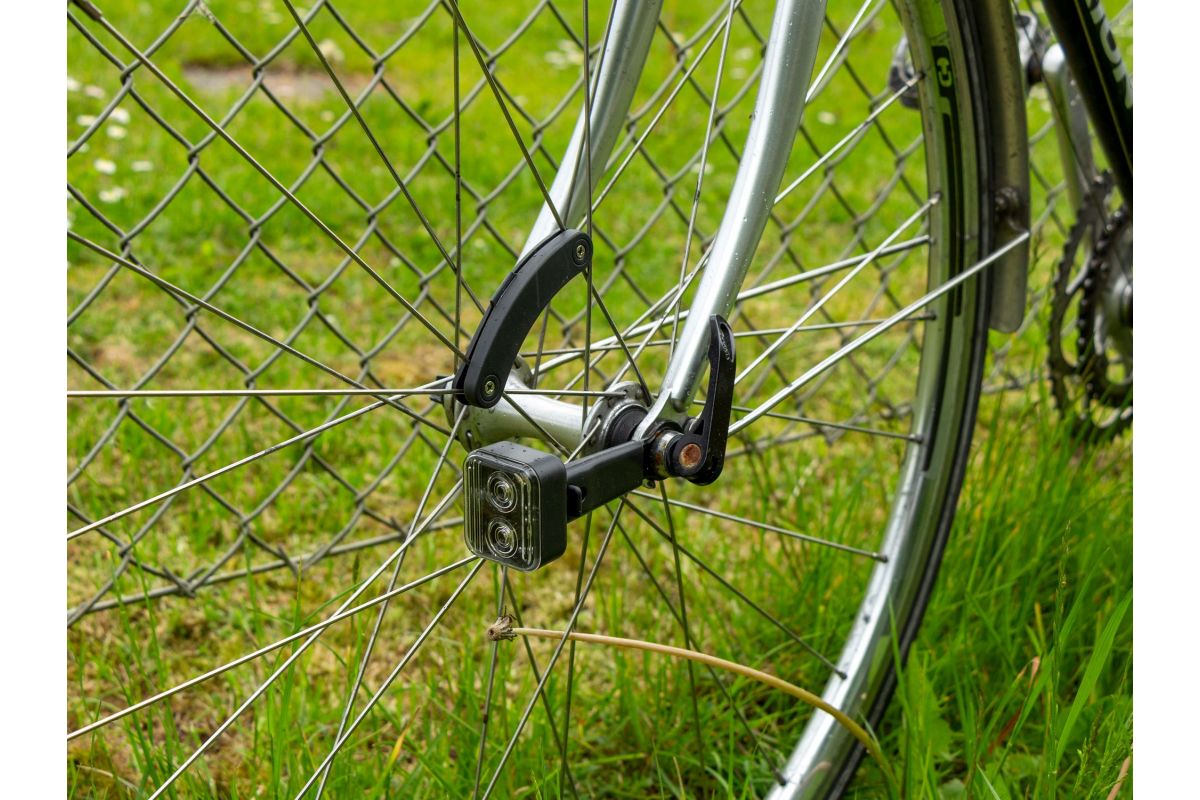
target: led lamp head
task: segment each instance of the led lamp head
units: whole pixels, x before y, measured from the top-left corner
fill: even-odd
[[[465,539],[467,546],[474,554],[522,571],[532,571],[560,557],[566,549],[566,467],[557,457],[511,442],[501,442],[470,452],[464,465],[466,506]]]

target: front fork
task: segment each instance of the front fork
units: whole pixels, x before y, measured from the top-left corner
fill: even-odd
[[[1097,191],[1100,175],[1093,158],[1092,131],[1096,133],[1118,187],[1128,205],[1132,208],[1132,79],[1122,57],[1100,0],[1047,0],[1044,8],[1058,43],[1048,47],[1033,15],[1019,14],[1018,23],[1022,57],[1031,84],[1043,79],[1050,96],[1069,199],[1078,217],[1091,213],[1103,220],[1107,210],[1102,206],[1104,191]]]
[[[455,376],[452,392],[444,398],[449,414],[465,417],[460,428],[470,450],[464,470],[467,503],[466,540],[473,552],[520,570],[535,570],[563,553],[566,523],[652,479],[679,478],[703,485],[716,480],[721,471],[731,408],[735,364],[733,333],[725,319],[732,309],[774,205],[799,127],[824,22],[825,0],[780,0],[776,6],[750,129],[720,226],[704,257],[703,272],[657,398],[595,405],[587,420],[575,404],[518,393],[537,376],[522,376],[518,349],[533,324],[567,282],[591,269],[592,244],[588,233],[572,229],[592,202],[585,173],[603,174],[640,76],[661,2],[618,0],[600,61],[592,103],[581,114],[560,169],[516,267],[495,294]],[[586,456],[566,462],[508,441],[529,432]],[[706,364],[710,385],[700,416],[688,416]],[[732,26],[735,7],[731,4],[725,22]],[[652,317],[670,312],[670,303]]]

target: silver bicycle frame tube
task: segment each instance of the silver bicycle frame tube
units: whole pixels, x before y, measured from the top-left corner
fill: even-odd
[[[591,104],[590,144],[584,138],[588,132],[586,108],[581,112],[549,193],[565,224],[570,225],[584,216],[587,191],[585,152],[590,148],[591,175],[598,181],[621,130],[646,59],[661,9],[662,0],[616,0],[611,13],[611,26],[601,54]],[[522,257],[559,229],[549,205],[544,204],[522,250]]]
[[[1048,48],[1042,59],[1042,73],[1051,101],[1060,156],[1063,165],[1068,197],[1077,216],[1084,212],[1092,183],[1097,177],[1086,110],[1081,96],[1070,74],[1064,50],[1056,44]]]
[[[801,121],[808,86],[813,70],[826,7],[826,0],[782,0],[777,4],[767,45],[761,79],[750,128],[735,181],[706,266],[681,335],[670,360],[660,395],[634,435],[642,437],[655,421],[663,417],[684,418],[697,388],[707,353],[709,322],[712,315],[729,315],[769,217]]]

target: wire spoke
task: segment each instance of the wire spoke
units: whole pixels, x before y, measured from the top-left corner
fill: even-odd
[[[555,750],[561,750],[566,733],[560,731],[547,693],[544,688],[535,694],[540,697],[552,737]],[[526,638],[523,642],[526,658],[531,670],[534,680],[540,683],[543,674],[531,644]],[[520,611],[521,605],[510,580],[505,586],[514,618],[520,623],[522,616]],[[568,763],[567,768],[567,777],[573,797],[579,797],[573,774]]]
[[[456,0],[446,0],[456,20],[458,28],[462,31],[489,86],[528,167],[543,197],[544,201],[554,218],[560,230],[564,230],[566,226],[532,158],[504,100],[501,91],[491,70],[487,64],[478,41],[464,20]]]
[[[569,646],[565,705],[563,717],[563,731],[570,732],[571,705],[574,691],[575,664],[576,652],[575,643],[572,641]],[[588,513],[585,520],[583,537],[580,554],[580,562],[577,573],[574,591],[573,603],[578,605],[584,580],[587,549],[590,538],[593,517],[592,513]],[[564,793],[568,762],[569,735],[563,737],[560,752],[560,794]]]
[[[727,590],[784,634],[840,677],[845,677],[831,660],[818,651],[803,638],[790,629],[731,583],[723,576],[678,541],[672,539],[671,534],[662,528],[660,524],[644,512],[633,501],[627,501],[626,505],[648,524],[665,540],[691,561],[716,580]]]
[[[114,521],[163,501],[182,492],[265,457],[297,443],[309,441],[328,430],[362,416],[386,405],[386,401],[377,401],[347,414],[343,415],[221,467],[190,480],[179,484],[159,494],[141,501],[68,533],[67,540],[69,541]]]
[[[670,319],[674,304],[679,302],[687,287],[707,262],[708,253],[704,254],[700,262],[690,275],[687,284],[682,288],[674,287],[653,304],[625,329],[624,335],[628,337],[645,334],[647,339],[633,352],[635,360],[651,337],[665,326]],[[771,283],[748,289],[744,289],[736,296],[735,303],[766,295],[797,284],[811,281],[858,265],[871,256],[869,253],[836,261]],[[904,252],[928,244],[931,240],[926,234],[885,248],[879,253],[880,257]],[[580,357],[573,349],[546,362],[542,373]],[[614,337],[610,337],[593,343],[593,349],[614,348],[618,346]],[[662,310],[664,315],[656,322],[644,322],[650,317]],[[680,315],[681,322],[689,316],[688,310],[681,310]]]
[[[568,634],[573,630],[581,610],[589,594],[611,540],[621,509],[627,504],[622,500],[613,515],[613,520],[601,542],[592,567],[580,595],[580,600],[574,604],[572,612],[565,627],[564,635],[557,643],[544,672],[538,682],[533,696],[529,699],[517,724],[483,794],[484,800],[492,794],[524,728],[535,704],[564,649]]]
[[[679,284],[680,288],[679,297],[682,297],[691,249],[707,163],[709,149],[717,116],[717,109],[735,8],[734,0],[730,0],[728,15],[724,28],[722,44],[717,66],[704,136],[701,147],[698,173],[690,210],[687,229],[684,240],[684,250],[681,262]],[[673,355],[679,327],[679,304],[675,305],[675,316],[672,328],[670,353]]]
[[[667,532],[672,549],[676,587],[679,599],[680,622],[683,632],[685,649],[696,650],[689,624],[682,563],[680,557],[681,548],[678,542],[665,482],[659,482],[660,495],[663,506],[663,512],[667,522]],[[701,764],[707,763],[708,757],[700,717],[694,669],[690,661],[688,667],[688,677],[693,713],[694,731],[696,735]]]
[[[828,291],[824,293],[816,302],[808,307],[788,330],[775,339],[772,343],[738,374],[734,381],[735,385],[741,382],[763,362],[779,349],[796,331],[810,319],[832,298],[840,292],[869,265],[875,261],[886,247],[891,244],[908,228],[920,221],[937,202],[937,198],[931,198],[895,230],[864,259],[857,264]]]
[[[241,665],[252,661],[291,643],[322,632],[330,626],[377,606],[477,560],[475,556],[469,556],[396,588],[358,605],[340,610],[320,622],[300,630],[147,698],[68,733],[66,739],[69,741],[99,729],[181,692],[194,687]]]
[[[1024,244],[1031,236],[1027,230],[984,259],[945,282],[937,288],[901,309],[882,323],[873,327],[866,333],[840,348],[804,373],[787,386],[777,392],[738,421],[730,426],[730,433],[734,434],[750,425],[811,380],[902,321],[914,312],[947,293],[993,264],[1010,251]]]
[[[637,153],[641,152],[643,145],[682,90],[718,39],[724,34],[726,25],[730,22],[730,17],[726,17],[726,22],[711,34],[693,62],[680,77],[670,93],[665,99],[657,112],[632,146],[603,189],[592,203],[592,213],[596,211],[620,178]],[[734,7],[740,7],[743,0],[735,0]]]
[[[908,434],[840,422],[818,419],[799,415],[774,412],[765,412],[763,416],[806,424],[814,427],[841,430],[866,434],[885,438],[889,438],[919,443],[923,442],[923,437],[913,434]],[[739,413],[750,413],[755,410],[745,406],[733,405],[732,410]]]
[[[360,382],[285,343],[196,296],[97,244],[68,230],[68,237],[124,267],[149,280],[175,296],[199,306],[236,326],[344,382],[380,400],[382,404],[391,405],[417,421],[446,434],[445,429],[428,420],[379,390],[371,390]],[[90,396],[132,396],[116,394],[105,395],[94,392]],[[428,388],[431,384],[408,392],[413,393]],[[433,384],[447,382],[450,379],[440,379]]]
[[[806,104],[812,100],[820,90],[826,76],[835,65],[856,32],[862,18],[868,10],[878,0],[867,0],[862,5],[848,27],[835,46],[819,72],[811,81],[805,100]]]
[[[296,795],[297,800],[303,797],[320,774],[326,770],[351,736],[405,667],[419,651],[432,632],[482,568],[484,562],[481,558],[458,586],[406,651],[404,655],[368,701],[363,709],[342,735],[338,737],[323,761],[312,774]]]
[[[795,329],[797,333],[839,330],[844,330],[875,325],[883,322],[885,318],[875,318],[837,322],[810,324]],[[791,328],[755,328],[733,332],[734,338],[758,338],[768,335],[777,335],[787,332]],[[547,348],[542,351],[543,355],[559,356],[564,355],[581,356],[585,351],[581,348]],[[665,347],[671,343],[668,339],[647,340],[639,345],[639,349],[646,347]],[[593,351],[613,351],[621,349],[620,345],[595,343],[592,347]],[[936,319],[936,315],[926,313],[911,316],[909,321],[928,321]],[[533,358],[537,353],[521,353],[522,358]],[[556,393],[552,389],[547,393]],[[69,392],[67,396],[75,396]]]
[[[386,601],[379,608],[363,654],[360,660],[360,665],[346,701],[334,740],[342,737],[374,651],[378,636],[390,604]],[[414,528],[418,523],[432,492],[442,468],[446,463],[450,448],[454,445],[457,433],[466,414],[466,406],[458,414],[444,447],[438,457],[409,526]],[[399,578],[405,559],[406,552],[397,560],[387,586],[387,591],[394,589]],[[322,771],[316,794],[317,799],[322,796],[327,781],[332,760]]]
[[[666,501],[671,506],[722,519],[758,529],[774,532],[802,541],[861,556],[882,562],[887,560],[883,554],[788,529],[759,520],[754,520],[703,506],[676,499]],[[643,490],[635,490],[630,494],[658,502],[659,496]]]
[[[865,131],[894,103],[919,82],[924,74],[918,73],[889,96],[860,123],[829,149],[777,195],[774,202],[777,204],[789,195],[822,166],[828,162],[845,147],[856,139]]]
[[[477,757],[472,798],[478,798],[482,776],[482,769],[486,754],[489,726],[493,701],[493,689],[498,658],[500,639],[492,642],[488,672],[485,687],[485,702],[482,714],[478,753]],[[496,571],[499,575],[497,586],[496,614],[498,619],[504,612],[505,589],[508,581],[507,566],[502,565]]]
[[[726,702],[739,720],[760,753],[771,758],[774,762],[778,762],[778,753],[767,745],[762,736],[750,723],[740,705],[736,702],[729,689],[719,677],[715,669],[706,663],[705,667],[712,681],[719,687]],[[617,528],[633,554],[643,572],[655,588],[660,598],[682,629],[683,621],[679,612],[649,566],[641,552],[623,526],[618,523]],[[780,783],[787,783],[776,763],[771,767]],[[698,651],[703,647],[693,633],[692,638],[693,644]]]
[[[377,154],[446,264],[455,273],[458,286],[465,288],[469,297],[481,313],[484,309],[477,296],[463,280],[459,263],[451,257],[430,223],[418,206],[408,187],[388,157],[364,118],[357,104],[350,96],[342,82],[337,76],[324,53],[313,37],[308,27],[297,12],[291,0],[283,0],[285,6],[315,55],[330,78],[338,92]],[[458,316],[456,315],[455,335],[458,335]]]
[[[280,666],[247,697],[245,701],[212,732],[152,795],[151,800],[159,796],[177,780],[195,761],[199,759],[218,738],[281,676],[288,670],[311,645],[317,641],[324,628],[309,635]],[[334,613],[338,614],[349,608],[386,569],[393,561],[401,556],[430,522],[438,517],[459,493],[463,485],[460,479],[455,486],[439,503],[426,519],[422,526],[417,529],[345,600]]]

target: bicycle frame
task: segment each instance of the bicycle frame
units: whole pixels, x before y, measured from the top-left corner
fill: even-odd
[[[1070,136],[1073,146],[1064,156],[1067,163],[1076,163],[1076,173],[1090,169],[1090,142],[1086,145],[1086,121],[1071,109],[1069,79],[1073,78],[1086,111],[1125,201],[1131,208],[1133,201],[1133,95],[1131,74],[1125,64],[1100,0],[1045,0],[1044,6],[1050,25],[1058,40],[1062,55],[1053,55],[1046,78],[1055,82],[1051,89],[1062,130]],[[1056,48],[1051,48],[1046,57],[1055,53]],[[1063,73],[1064,62],[1069,76]]]

